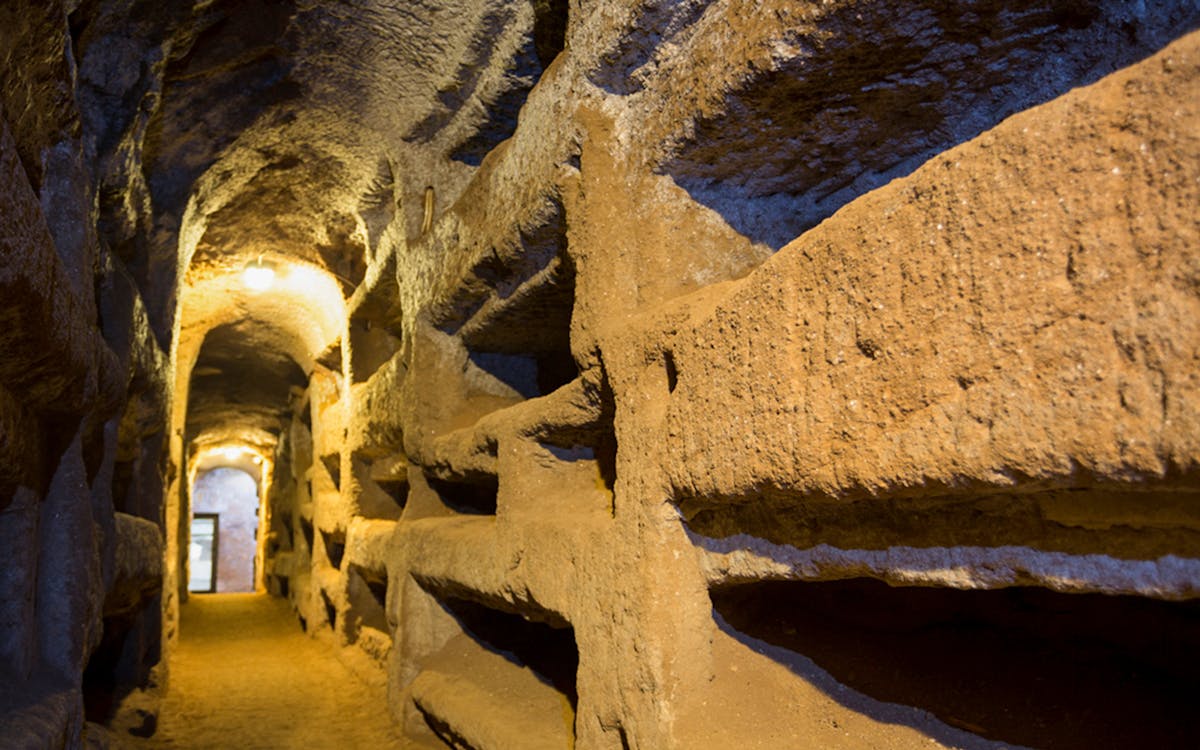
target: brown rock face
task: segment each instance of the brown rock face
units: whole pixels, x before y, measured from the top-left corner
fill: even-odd
[[[563,0],[18,2],[0,15],[0,675],[0,735],[16,746],[81,746],[152,734],[187,588],[193,481],[211,470],[242,469],[257,482],[257,536],[240,554],[257,588],[287,600],[304,628],[389,696],[379,707],[414,748],[995,748],[1194,747],[1200,740],[1191,705],[1200,660],[1200,66],[1200,11],[1191,0],[941,3],[617,0],[584,6]]]

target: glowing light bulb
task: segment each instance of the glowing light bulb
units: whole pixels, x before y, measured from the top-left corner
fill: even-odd
[[[272,264],[263,261],[260,256],[258,260],[247,265],[243,273],[243,283],[251,290],[258,292],[264,291],[272,286],[275,278],[275,270]]]

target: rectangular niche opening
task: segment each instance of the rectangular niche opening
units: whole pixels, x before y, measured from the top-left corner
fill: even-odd
[[[359,505],[358,512],[365,517],[392,520],[397,519],[407,504],[409,490],[407,458],[401,453],[385,456],[379,456],[357,452],[351,456],[351,463],[361,491],[358,500]]]
[[[490,476],[472,481],[443,480],[427,475],[426,480],[430,488],[435,491],[444,505],[456,513],[468,515],[497,515],[498,477]]]
[[[558,620],[552,625],[461,598],[439,597],[439,602],[461,627],[463,634],[451,639],[441,651],[428,659],[412,686],[413,700],[431,729],[452,747],[478,747],[482,738],[491,738],[495,746],[541,748],[573,746],[575,713],[578,701],[576,683],[579,657],[572,628]]]
[[[570,349],[570,332],[576,289],[576,270],[567,250],[565,210],[558,200],[546,197],[535,229],[520,232],[519,245],[495,248],[476,263],[451,299],[433,315],[433,323],[446,334],[457,335],[467,350],[473,366],[505,384],[526,399],[549,394],[580,376]]]
[[[311,558],[314,550],[314,529],[312,521],[304,516],[299,516],[299,522],[302,535],[306,543],[306,548]]]
[[[326,556],[330,564],[336,569],[340,570],[345,551],[345,532],[341,531],[329,531],[321,530],[323,544]]]
[[[269,593],[273,596],[281,598],[287,598],[289,594],[289,577],[275,574],[268,575],[268,587]]]
[[[294,545],[294,530],[292,512],[285,510],[281,510],[272,515],[272,531],[269,554],[273,555],[279,552],[291,552]]]
[[[1200,691],[1200,601],[1170,602],[1128,596],[1059,593],[1035,587],[982,590],[895,588],[870,578],[827,582],[758,582],[714,589],[710,594],[719,626],[734,638],[784,664],[797,655],[809,659],[839,683],[876,700],[916,707],[955,727],[992,740],[1055,750],[1080,750],[1099,747],[1200,747],[1200,723],[1194,721],[1194,698]]]
[[[376,371],[390,360],[398,350],[400,342],[386,327],[377,324],[365,317],[354,317],[349,322],[349,334],[352,383],[366,382]]]
[[[356,618],[360,627],[373,629],[385,634],[389,632],[386,616],[386,606],[388,583],[386,571],[375,571],[353,564],[349,566],[348,591],[351,615]]]
[[[336,630],[337,618],[337,609],[330,597],[324,589],[319,589],[320,596],[323,604],[328,624],[331,630]]]
[[[575,274],[573,265],[564,253],[555,257],[548,266],[518,285],[497,284],[493,296],[457,331],[476,366],[517,390],[525,399],[551,393],[579,376],[579,370],[570,349],[570,330],[575,294]]]
[[[321,462],[329,475],[334,485],[335,490],[340,491],[340,485],[341,481],[340,472],[340,455],[337,452],[321,456]]]

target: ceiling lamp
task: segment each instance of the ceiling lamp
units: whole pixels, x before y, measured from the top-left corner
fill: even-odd
[[[274,264],[269,261],[264,261],[261,255],[257,259],[246,266],[243,272],[243,284],[252,291],[259,292],[269,289],[274,282],[276,271]]]

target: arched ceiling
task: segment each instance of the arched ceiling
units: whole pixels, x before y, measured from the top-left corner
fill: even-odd
[[[512,133],[523,99],[561,45],[566,4],[535,0],[442,0],[436,4],[395,0],[81,0],[69,14],[85,131],[95,152],[104,238],[129,267],[141,289],[160,344],[176,344],[176,398],[187,398],[191,414],[175,429],[208,441],[234,439],[239,430],[259,443],[277,427],[290,389],[304,382],[317,354],[336,341],[345,323],[344,297],[362,276],[389,230],[400,242],[419,220],[426,185],[437,185],[439,210],[463,188],[486,152]],[[240,270],[260,256],[297,271],[299,282],[254,295],[241,286]]]
[[[204,266],[225,257],[280,251],[356,281],[361,278],[379,229],[405,200],[436,184],[441,195],[452,195],[466,183],[485,152],[512,132],[521,102],[544,68],[535,40],[536,0],[447,0],[434,4],[395,0],[199,0],[166,4],[151,0],[84,0],[71,17],[88,128],[101,155],[102,208],[111,234],[139,278],[162,342],[166,344],[176,300],[169,291],[194,260]]]
[[[345,324],[345,307],[341,283],[321,269],[274,256],[275,277],[268,289],[256,290],[246,285],[243,266],[230,263],[208,266],[189,275],[183,289],[177,365],[176,396],[187,400],[186,421],[178,425],[187,441],[207,444],[230,442],[266,447],[289,419],[291,394],[305,386],[317,356],[337,343]]]

